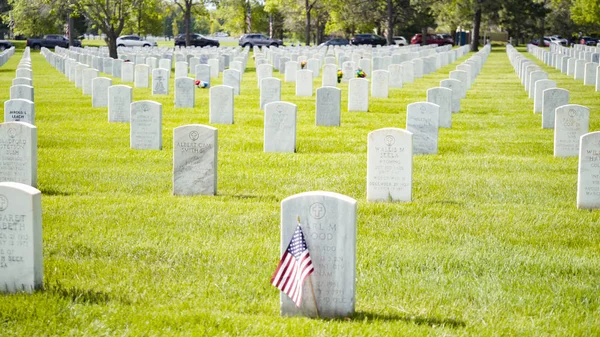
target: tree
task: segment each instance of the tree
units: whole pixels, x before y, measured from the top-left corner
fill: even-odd
[[[173,0],[176,5],[183,11],[184,15],[184,28],[186,45],[188,46],[191,45],[191,33],[192,25],[191,21],[193,8],[200,4],[204,3],[199,0]]]
[[[574,22],[582,26],[588,30],[598,30],[600,22],[600,3],[595,0],[573,0],[571,7],[571,15]]]
[[[122,32],[126,22],[132,16],[132,12],[139,6],[141,0],[81,0],[76,2],[77,11],[82,14],[101,29],[106,36],[106,40],[109,51],[109,56],[113,58],[118,58],[116,40]]]

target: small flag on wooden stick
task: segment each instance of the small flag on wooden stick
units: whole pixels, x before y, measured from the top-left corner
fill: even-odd
[[[314,269],[302,230],[299,222],[297,227],[287,248],[283,255],[275,272],[271,279],[272,284],[290,297],[297,307],[300,307],[302,302],[302,287],[305,280],[309,275],[313,273]]]

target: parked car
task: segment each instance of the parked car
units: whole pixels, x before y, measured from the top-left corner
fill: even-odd
[[[216,40],[207,38],[200,34],[195,33],[190,35],[190,39],[191,37],[190,45],[200,47],[211,46],[220,47],[220,42]],[[175,47],[179,46],[186,47],[185,34],[178,34],[175,39]]]
[[[7,40],[0,40],[0,51],[5,51],[3,50],[9,49],[13,46],[11,42]]]
[[[320,44],[319,47],[324,46],[346,45],[349,45],[349,41],[347,39],[341,38],[336,38],[329,40]]]
[[[551,41],[549,40],[551,39],[544,38],[544,42],[543,42],[545,47],[551,46],[550,45]],[[534,45],[539,46],[539,39],[534,39],[536,40],[532,40],[530,43]]]
[[[387,44],[387,40],[384,38],[378,35],[374,34],[357,34],[350,40],[350,44],[355,45],[370,45],[374,46],[379,45],[383,46]]]
[[[403,46],[407,46],[408,44],[407,40],[404,37],[400,36],[394,36],[393,39],[396,45]]]
[[[454,41],[451,35],[443,33],[442,34],[438,34],[440,38],[447,42],[446,44],[454,44]]]
[[[453,44],[451,37],[448,41],[448,39],[444,39],[440,34],[428,34],[426,38],[427,44],[431,44],[444,45]],[[411,39],[411,44],[422,44],[422,34],[418,33],[420,34],[415,34]]]
[[[278,39],[272,39],[268,37],[263,34],[252,33],[250,34],[245,34],[240,37],[239,42],[239,46],[245,47],[262,46],[269,46],[276,47],[283,46],[283,41]]]
[[[117,38],[117,47],[132,47],[139,46],[146,47],[157,46],[157,42],[150,42],[136,35],[126,35]]]
[[[554,35],[552,36],[544,37],[549,39],[551,43],[555,43],[564,46],[568,46],[569,44],[568,40],[566,38],[562,38],[562,37],[558,35]]]
[[[217,32],[212,35],[215,37],[228,37],[229,35],[228,33],[224,32]]]
[[[598,42],[598,39],[593,37],[586,36],[582,36],[580,40],[580,44],[584,44],[590,46],[596,46]]]
[[[64,48],[69,48],[69,40],[65,36],[59,35],[49,34],[51,35],[46,35],[41,39],[27,39],[26,45],[35,50],[39,50],[43,47],[48,48],[54,48],[58,46]],[[81,47],[81,42],[75,39],[73,43],[73,47]]]

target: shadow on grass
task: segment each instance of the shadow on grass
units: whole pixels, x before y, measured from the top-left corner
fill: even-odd
[[[271,201],[276,201],[278,200],[276,196],[272,195],[257,195],[237,194],[229,195],[231,194],[224,194],[226,195],[221,194],[221,196],[228,198],[234,199],[247,200],[253,200],[260,201],[264,200]]]
[[[87,304],[105,304],[111,301],[117,301],[123,304],[131,304],[130,300],[122,296],[116,296],[100,291],[96,291],[88,289],[82,289],[74,287],[68,288],[57,282],[58,283],[52,284],[46,283],[42,291],[52,295],[67,299],[74,303]]]
[[[68,196],[74,194],[71,192],[59,191],[52,188],[40,188],[40,190],[42,193],[42,195],[57,196]]]
[[[383,314],[368,312],[356,312],[354,316],[350,319],[353,321],[362,321],[366,320],[381,321],[402,321],[419,325],[440,326],[454,328],[461,328],[466,326],[465,322],[460,320],[434,317],[428,317],[416,315],[405,315]]]

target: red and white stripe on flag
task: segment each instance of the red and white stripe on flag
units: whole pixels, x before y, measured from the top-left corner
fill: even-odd
[[[289,247],[283,255],[275,272],[271,279],[271,283],[280,290],[289,296],[292,301],[300,308],[302,301],[302,288],[305,280],[314,270],[308,249],[304,249],[301,254],[297,258],[291,253]]]

